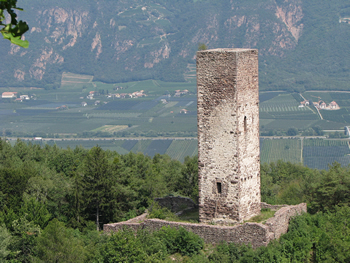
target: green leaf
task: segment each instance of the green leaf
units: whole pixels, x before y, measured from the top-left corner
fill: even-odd
[[[16,36],[16,37],[9,33],[1,32],[4,38],[10,40],[11,42],[11,43],[15,44],[24,48],[28,48],[29,46],[29,42],[26,40],[22,40],[20,36]]]

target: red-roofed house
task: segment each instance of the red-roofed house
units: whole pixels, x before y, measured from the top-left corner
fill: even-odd
[[[329,105],[330,109],[339,109],[340,108],[338,104],[334,101],[332,101]]]
[[[2,94],[2,98],[16,98],[17,96],[17,92],[3,92]]]

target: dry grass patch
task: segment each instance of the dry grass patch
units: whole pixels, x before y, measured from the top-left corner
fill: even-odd
[[[274,215],[276,211],[272,211],[271,209],[263,208],[262,210],[261,208],[261,213],[258,215],[253,217],[246,222],[264,223],[266,222],[266,220],[274,216]]]
[[[129,127],[126,125],[104,125],[104,126],[97,128],[93,130],[90,131],[95,132],[101,131],[102,132],[112,133],[120,131],[125,129]]]

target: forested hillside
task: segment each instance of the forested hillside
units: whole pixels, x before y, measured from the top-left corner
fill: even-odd
[[[205,43],[208,48],[227,47],[259,48],[260,58],[260,83],[262,89],[290,89],[294,90],[313,89],[347,89],[350,64],[348,35],[350,31],[349,19],[350,8],[346,0],[332,2],[324,0],[266,0],[244,0],[196,1],[188,0],[174,1],[156,0],[98,1],[88,0],[70,1],[64,0],[60,1],[20,0],[17,4],[24,8],[26,12],[20,12],[19,18],[27,21],[31,29],[25,36],[30,42],[29,49],[22,49],[1,40],[0,59],[7,66],[0,69],[0,86],[32,86],[50,88],[59,88],[61,73],[65,71],[93,75],[95,79],[107,82],[116,82],[147,79],[159,79],[169,81],[184,81],[183,75],[187,69],[187,65],[195,63],[195,54],[199,43]]]
[[[197,157],[187,158],[183,164],[164,155],[156,155],[152,158],[139,154],[130,153],[123,155],[96,147],[89,150],[78,148],[64,150],[54,146],[41,147],[35,144],[27,144],[19,140],[13,147],[4,140],[0,140],[0,262],[175,262],[236,262],[321,262],[327,261],[349,262],[350,209],[349,205],[350,169],[336,164],[327,171],[313,170],[299,165],[281,162],[261,165],[261,190],[262,200],[271,204],[295,204],[307,201],[309,214],[297,218],[292,222],[289,233],[265,247],[254,250],[248,246],[244,246],[221,244],[217,246],[206,244],[197,236],[180,228],[179,230],[167,228],[151,234],[145,230],[140,231],[137,236],[127,230],[111,235],[105,235],[100,231],[96,231],[105,223],[126,220],[144,212],[147,207],[153,216],[164,218],[171,216],[172,221],[180,219],[154,204],[152,198],[170,195],[185,195],[196,201],[198,196],[197,178],[198,174]]]

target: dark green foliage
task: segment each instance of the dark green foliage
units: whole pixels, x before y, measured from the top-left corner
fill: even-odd
[[[277,163],[265,164],[261,165],[261,189],[262,201],[272,204],[297,204],[303,202],[307,202],[309,207],[309,212],[314,213],[319,212],[334,211],[335,207],[341,205],[350,205],[350,197],[349,193],[350,185],[350,167],[342,168],[339,163],[334,163],[328,171],[312,170],[304,166],[278,161]]]
[[[350,173],[349,168],[347,169],[341,168],[340,164],[335,163],[327,172],[323,172],[320,178],[318,185],[315,189],[310,207],[312,212],[319,211],[333,211],[336,206],[343,205],[350,205],[350,191],[349,193],[350,185]]]
[[[350,241],[348,237],[350,229],[349,224],[349,218],[350,208],[346,206],[344,207],[337,207],[335,213],[319,213],[315,215],[306,214],[296,217],[290,222],[289,231],[278,240],[273,241],[266,247],[261,247],[255,250],[248,246],[243,245],[229,244],[223,243],[217,246],[216,250],[209,257],[210,262],[304,262],[347,262],[350,258],[348,251],[350,247]]]
[[[198,202],[198,156],[194,156],[196,157],[186,157],[185,159],[184,166],[181,171],[182,176],[182,180],[180,181],[180,185],[178,185],[179,189],[178,191],[182,194],[190,197],[196,202]]]
[[[18,214],[26,218],[29,222],[33,222],[34,224],[39,226],[42,229],[44,229],[48,223],[51,218],[51,214],[48,211],[45,205],[45,204],[42,203],[33,198],[28,199],[30,200],[24,200],[24,202]]]
[[[144,212],[147,206],[152,217],[171,218],[169,212],[156,206],[150,207],[154,197],[159,197],[174,193],[185,195],[197,201],[198,195],[198,157],[186,158],[184,165],[166,155],[155,154],[153,158],[131,152],[125,155],[95,147],[89,151],[81,148],[63,150],[55,146],[41,147],[35,144],[26,144],[19,141],[13,146],[0,139],[0,244],[0,259],[15,262],[138,262],[164,262],[176,256],[187,262],[348,262],[350,245],[350,207],[350,167],[341,167],[338,163],[331,166],[328,171],[313,170],[298,164],[279,162],[261,165],[261,188],[262,200],[272,204],[295,204],[307,201],[309,214],[298,217],[291,221],[289,232],[267,246],[253,250],[249,245],[221,244],[209,250],[203,250],[203,240],[185,229],[164,228],[151,234],[143,229],[136,234],[128,230],[121,231],[110,236],[101,234],[96,229],[96,220],[99,226],[106,223],[129,219]],[[305,140],[305,145],[315,147],[322,142],[316,140],[310,141]],[[327,141],[328,147],[342,146],[341,142]]]
[[[179,227],[178,229],[170,227],[163,227],[162,229],[154,233],[154,235],[162,240],[166,244],[167,250],[169,254],[179,253],[183,255],[189,255],[198,254],[201,249],[202,249],[204,244],[203,239],[193,233],[186,230],[182,227]]]
[[[25,175],[21,169],[4,168],[0,169],[0,190],[3,194],[3,202],[6,206],[11,207],[14,209],[18,209],[22,199],[22,196],[25,190],[28,179],[29,179],[27,175]]]
[[[53,219],[48,225],[43,231],[43,232],[38,238],[37,243],[38,241],[37,249],[38,257],[45,262],[85,262],[86,258],[86,250],[84,249],[84,245],[81,239],[77,238],[73,234],[69,229],[65,228],[64,223],[60,222],[56,219]]]
[[[111,187],[114,185],[111,167],[108,162],[106,154],[100,147],[96,146],[90,150],[86,157],[85,162],[83,169],[84,176],[83,177],[83,197],[87,207],[87,214],[95,214],[97,231],[100,229],[100,214],[104,212],[106,213],[105,208],[109,206],[112,199],[112,191]]]
[[[290,136],[294,136],[298,135],[298,130],[294,127],[290,128],[289,128],[287,132],[287,135]]]
[[[167,208],[165,207],[160,207],[158,203],[155,200],[150,206],[148,213],[149,213],[148,218],[156,218],[164,220],[173,221],[179,220],[178,219],[178,217]]]
[[[137,235],[129,229],[125,229],[114,233],[110,236],[108,240],[102,247],[100,253],[102,262],[160,262],[160,260],[164,259],[166,254],[166,248],[165,244],[162,240],[151,234],[145,230],[141,230],[137,232]]]
[[[198,51],[208,50],[207,49],[207,45],[203,43],[199,43],[198,46]]]
[[[40,227],[36,225],[31,221],[28,221],[24,215],[12,221],[12,225],[11,229],[12,239],[10,245],[11,252],[8,256],[7,259],[17,260],[20,262],[31,262],[32,257],[36,255],[35,248],[37,242],[37,238],[40,233]]]
[[[11,252],[12,251],[8,249],[9,246],[12,238],[11,235],[7,229],[4,225],[0,225],[0,261],[4,261],[8,254],[9,255]]]

